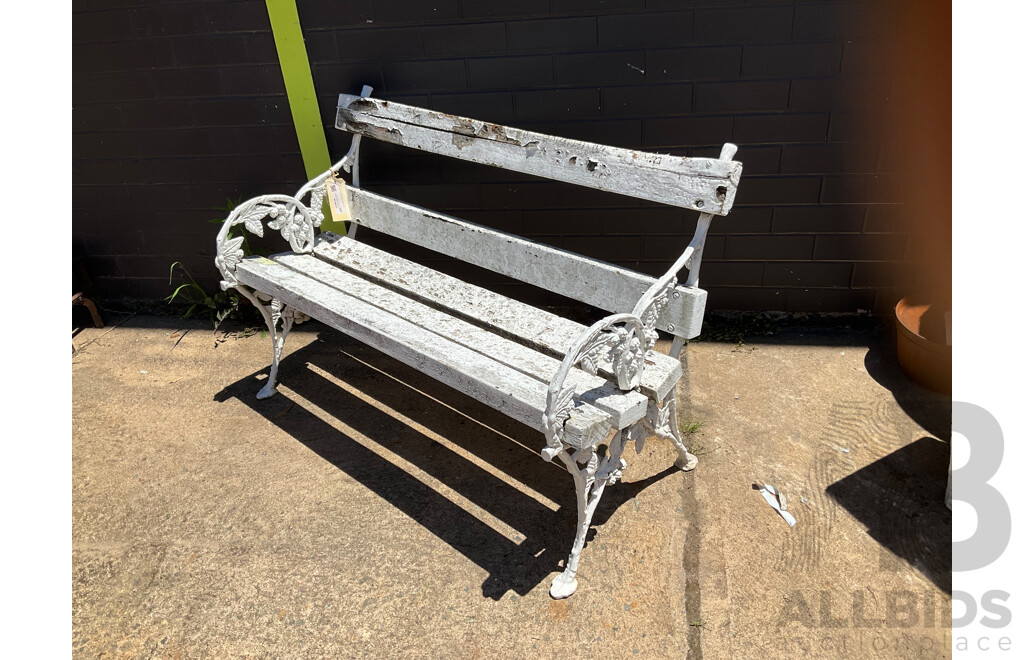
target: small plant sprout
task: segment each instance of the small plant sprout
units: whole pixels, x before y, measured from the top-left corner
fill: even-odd
[[[685,434],[691,434],[695,433],[701,429],[704,425],[704,421],[698,421],[693,420],[689,421],[680,423],[680,431]]]

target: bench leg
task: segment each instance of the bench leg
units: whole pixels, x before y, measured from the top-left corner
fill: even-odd
[[[577,591],[578,583],[576,577],[581,553],[585,544],[594,512],[606,486],[617,481],[626,465],[621,456],[628,433],[618,431],[610,443],[607,456],[601,461],[593,449],[577,451],[571,457],[567,449],[562,451],[558,455],[566,465],[575,482],[577,498],[577,508],[578,518],[576,536],[564,571],[553,580],[549,593],[555,599],[567,598]]]
[[[276,385],[279,363],[285,341],[295,320],[293,310],[275,298],[270,304],[270,314],[268,319],[266,313],[265,316],[271,336],[273,348],[273,359],[269,376],[267,383],[257,392],[257,399],[266,399],[277,393]],[[280,320],[283,330],[278,334],[277,327]]]
[[[684,444],[678,422],[676,396],[676,392],[674,388],[661,405],[657,407],[653,402],[649,404],[648,413],[645,422],[646,426],[657,436],[671,441],[677,447],[678,455],[674,464],[682,470],[687,471],[693,470],[698,462],[698,458],[689,452]]]

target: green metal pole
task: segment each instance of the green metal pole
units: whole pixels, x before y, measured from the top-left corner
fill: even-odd
[[[332,164],[319,111],[309,63],[295,0],[266,0],[267,7],[294,125],[307,179],[311,179],[327,170]],[[321,228],[345,235],[345,224],[334,222],[331,218],[329,209],[325,202],[324,209],[325,219]]]

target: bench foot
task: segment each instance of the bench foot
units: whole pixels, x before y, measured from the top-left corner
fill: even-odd
[[[622,470],[626,465],[621,456],[626,441],[633,438],[634,430],[640,425],[636,425],[625,432],[618,431],[610,443],[606,457],[602,461],[593,449],[578,450],[571,457],[568,450],[561,451],[558,456],[566,465],[575,482],[576,487],[578,518],[576,536],[564,571],[554,579],[549,591],[552,598],[559,599],[570,597],[577,590],[578,584],[576,577],[582,550],[585,544],[594,512],[606,486],[619,480]]]
[[[696,468],[699,461],[697,457],[689,452],[685,452],[680,454],[674,462],[674,465],[683,471],[690,471]]]
[[[567,570],[555,577],[549,591],[550,596],[555,599],[564,599],[574,594],[578,587],[578,579],[569,575]]]
[[[272,383],[269,382],[257,392],[256,398],[259,400],[263,400],[271,397],[276,394],[278,390]]]

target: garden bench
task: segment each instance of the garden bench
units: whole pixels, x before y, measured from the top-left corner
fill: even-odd
[[[351,150],[328,171],[304,185],[295,196],[267,195],[246,201],[234,209],[218,235],[216,264],[223,275],[222,288],[235,288],[261,310],[269,329],[274,353],[269,378],[257,397],[273,396],[283,346],[292,324],[311,316],[544,433],[543,459],[562,461],[575,480],[578,520],[575,539],[563,572],[554,579],[549,594],[560,599],[576,592],[578,563],[593,513],[606,486],[616,482],[626,464],[621,455],[629,442],[639,452],[649,434],[674,442],[681,470],[693,469],[698,460],[684,447],[676,416],[676,386],[683,373],[678,357],[686,340],[700,333],[707,293],[697,287],[703,245],[713,216],[727,214],[734,200],[742,164],[731,160],[737,147],[726,143],[718,159],[660,155],[554,137],[373,98],[365,87],[361,96],[339,96],[336,128],[353,133]],[[361,137],[369,137],[417,149],[692,210],[700,213],[693,238],[666,275],[656,278],[398,201],[359,187],[358,156]],[[359,225],[603,309],[611,315],[588,327],[423,266],[354,239]],[[267,257],[243,256],[241,236],[232,236],[238,225],[262,237],[265,223],[288,239],[291,251]],[[353,225],[348,236],[316,231],[323,219],[322,200],[333,191],[349,208]],[[653,351],[658,329],[675,336],[669,355]],[[337,182],[340,171],[351,172],[351,181],[342,189]],[[676,277],[685,266],[688,275],[681,285]]]

